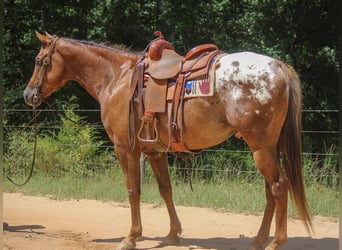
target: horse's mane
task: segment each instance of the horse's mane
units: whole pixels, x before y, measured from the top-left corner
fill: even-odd
[[[108,49],[116,52],[127,53],[132,54],[139,55],[143,52],[137,51],[135,51],[128,47],[122,44],[110,44],[109,42],[103,43],[99,43],[92,41],[84,40],[80,40],[69,38],[63,37],[63,39],[73,42],[79,43],[95,47],[104,49]]]

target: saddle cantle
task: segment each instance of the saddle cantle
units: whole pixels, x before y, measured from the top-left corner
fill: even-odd
[[[142,121],[137,137],[140,142],[144,147],[143,151],[165,151],[169,150],[174,151],[188,151],[182,140],[182,122],[177,119],[182,119],[184,88],[186,81],[200,78],[204,76],[208,76],[211,63],[213,58],[222,52],[218,50],[217,46],[213,44],[205,44],[197,46],[190,50],[184,57],[175,52],[173,45],[165,40],[161,32],[157,31],[154,34],[158,37],[148,45],[143,56],[138,61],[132,78],[131,89],[131,112],[134,108],[133,101],[138,101],[138,116]],[[163,144],[159,138],[156,113],[166,113],[167,103],[171,102],[171,106],[168,110],[169,124],[169,142]],[[130,139],[133,135],[133,122],[130,113]],[[173,84],[169,85],[170,80]]]
[[[218,50],[218,47],[216,45],[212,44],[201,44],[203,45],[199,45],[193,48],[188,52],[187,53],[185,57],[185,60],[190,60],[196,57],[202,53],[211,51]]]

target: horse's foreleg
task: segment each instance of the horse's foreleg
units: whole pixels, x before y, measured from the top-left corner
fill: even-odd
[[[252,245],[252,249],[262,249],[262,245],[268,240],[271,223],[274,211],[276,211],[276,219],[275,236],[271,243],[267,246],[266,250],[275,250],[286,243],[287,239],[287,213],[288,191],[288,181],[282,169],[281,169],[279,160],[275,148],[263,148],[254,152],[253,155],[255,162],[258,168],[263,175],[266,181],[266,193],[267,203],[264,214],[263,221],[258,234]]]
[[[130,231],[127,237],[121,242],[117,248],[119,250],[129,250],[134,249],[136,245],[136,241],[142,234],[142,227],[140,209],[140,196],[141,192],[140,185],[140,180],[139,159],[140,153],[127,152],[125,149],[115,144],[115,146],[117,157],[120,163],[125,176],[126,184],[130,206],[131,214],[131,226]]]
[[[156,154],[151,154],[147,156],[150,162],[158,183],[159,191],[161,196],[164,200],[167,207],[168,212],[170,219],[170,231],[166,237],[164,243],[170,245],[174,245],[179,244],[180,239],[179,236],[182,231],[180,222],[175,209],[172,197],[172,188],[169,175],[167,157],[165,153],[158,153]]]

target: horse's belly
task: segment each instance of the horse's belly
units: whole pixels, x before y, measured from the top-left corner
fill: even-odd
[[[180,119],[181,115],[179,114],[177,122],[178,132],[178,138],[181,138],[181,126],[183,129],[183,140],[186,147],[191,150],[196,150],[211,147],[221,143],[228,139],[234,132],[232,127],[228,124],[223,107],[217,100],[217,99],[213,97],[211,98],[196,98],[192,100],[187,100],[184,105],[183,119]],[[168,132],[165,135],[165,126],[162,132],[165,141],[169,140]],[[164,124],[168,122],[165,116],[164,118],[159,121]]]
[[[186,126],[184,130],[184,142],[188,149],[194,150],[208,148],[220,144],[226,140],[234,133],[233,129],[228,127],[226,123],[219,122],[215,123],[206,121],[199,124],[195,124],[192,126]]]

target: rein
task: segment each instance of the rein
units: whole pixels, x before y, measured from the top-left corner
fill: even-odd
[[[17,186],[23,186],[27,184],[31,178],[33,174],[34,166],[36,157],[37,145],[38,130],[37,121],[37,110],[35,105],[34,104],[40,97],[39,98],[40,93],[39,89],[41,86],[43,82],[44,77],[46,73],[47,68],[51,63],[51,58],[56,42],[59,38],[60,37],[55,36],[51,42],[49,50],[47,54],[42,58],[38,60],[37,58],[37,61],[39,68],[38,76],[35,83],[37,91],[36,92],[34,97],[33,106],[33,119],[27,124],[29,124],[33,121],[34,140],[34,144],[32,161],[29,175],[23,183],[18,183],[16,182],[6,174],[5,174],[7,179],[12,183]]]
[[[29,122],[27,126],[33,121],[34,140],[33,156],[32,159],[30,171],[29,175],[23,183],[18,183],[16,182],[10,177],[5,173],[7,179],[13,184],[17,186],[23,186],[27,184],[31,178],[33,174],[34,166],[36,157],[37,145],[37,132],[38,128],[37,123],[37,110],[35,106],[33,106],[33,117],[31,121]]]
[[[33,122],[34,141],[33,154],[31,166],[30,171],[28,176],[24,182],[19,184],[10,177],[9,176],[9,175],[5,173],[6,178],[13,184],[17,186],[23,186],[27,184],[32,177],[36,158],[37,146],[38,129],[37,120],[37,116],[38,116],[36,107],[34,105],[33,110],[33,117],[30,121],[25,127],[25,128],[30,124]],[[50,109],[58,114],[62,115],[61,114],[60,110],[59,110],[50,103],[45,100],[42,101],[50,108],[48,109]],[[78,122],[73,120],[66,116],[64,116],[66,119],[74,123],[75,124],[79,124]]]
[[[187,155],[184,155],[184,153],[178,152],[172,152],[171,154],[175,156],[177,158],[183,161],[185,165],[186,169],[187,167],[187,172],[189,180],[189,184],[191,191],[195,191],[193,190],[192,179],[192,165],[191,160],[195,155],[196,154],[192,152],[190,153],[185,153]]]

